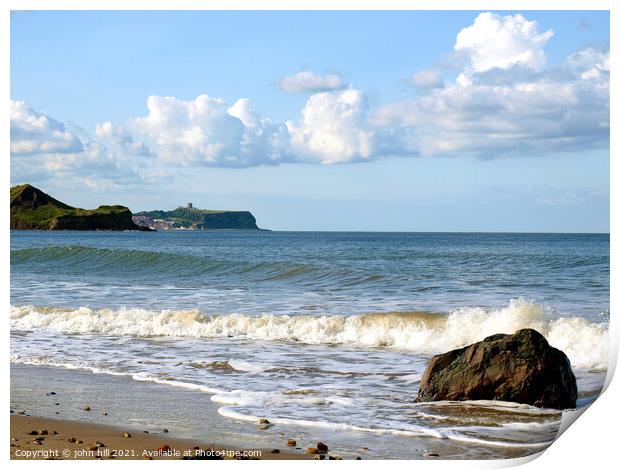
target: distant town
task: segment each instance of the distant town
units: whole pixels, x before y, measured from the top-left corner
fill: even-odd
[[[180,206],[171,211],[158,210],[138,212],[132,218],[134,223],[140,226],[159,231],[176,230],[211,230],[215,229],[254,230],[258,229],[254,216],[249,211],[237,211],[215,210],[197,209],[191,202],[184,206]]]

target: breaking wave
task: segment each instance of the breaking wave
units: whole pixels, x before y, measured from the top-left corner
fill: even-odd
[[[512,333],[521,328],[534,328],[543,334],[553,346],[565,351],[574,367],[590,369],[606,369],[608,362],[608,324],[591,322],[582,317],[565,317],[554,315],[538,304],[521,299],[514,299],[504,307],[496,309],[464,308],[445,314],[422,312],[373,313],[345,316],[277,315],[268,314],[257,316],[239,314],[209,315],[197,310],[168,310],[156,311],[137,308],[104,309],[96,310],[84,306],[76,309],[24,306],[11,306],[11,329],[16,330],[44,329],[67,334],[94,334],[116,336],[153,337],[230,338],[307,343],[312,344],[339,344],[355,346],[396,348],[422,354],[435,354],[476,342],[496,333]]]

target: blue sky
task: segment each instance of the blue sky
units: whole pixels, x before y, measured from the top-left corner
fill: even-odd
[[[13,12],[11,22],[11,184],[30,182],[68,202],[88,208],[110,202],[126,204],[133,210],[175,207],[190,200],[200,207],[252,210],[262,227],[286,230],[520,231],[609,231],[609,15],[603,12],[47,12]]]

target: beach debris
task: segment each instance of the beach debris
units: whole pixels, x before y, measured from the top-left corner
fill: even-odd
[[[433,357],[429,362],[420,382],[418,395],[415,402],[435,401],[496,400],[528,404],[538,407],[558,409],[576,408],[577,384],[569,359],[562,351],[551,346],[543,335],[534,329],[528,328],[519,330],[513,334],[496,334],[461,349],[457,349]]]
[[[295,439],[288,439],[287,444],[288,447],[296,447],[297,445],[297,443]]]
[[[307,454],[319,454],[319,452],[317,448],[313,447],[308,447],[306,451]]]
[[[67,441],[71,443],[76,443],[77,441],[78,440],[74,437],[70,437],[72,438],[68,438]]]
[[[131,438],[132,436],[129,432],[125,432],[121,435],[125,438]]]
[[[271,453],[274,454],[280,454],[280,450],[276,448],[277,449],[273,449],[269,452]]]
[[[89,411],[91,410],[90,406],[87,405],[83,407],[83,411]]]

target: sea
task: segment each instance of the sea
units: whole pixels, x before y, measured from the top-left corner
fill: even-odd
[[[365,437],[375,445],[374,457],[414,458],[410,450],[422,443],[440,442],[457,457],[495,458],[536,453],[554,442],[562,412],[506,402],[415,402],[421,376],[431,356],[476,342],[496,333],[512,333],[521,328],[535,328],[570,358],[578,383],[580,407],[595,400],[604,383],[608,364],[610,285],[609,234],[272,232],[262,231],[75,232],[12,231],[11,236],[11,362],[17,365],[71,369],[124,378],[129,389],[136,382],[150,382],[187,392],[198,398],[210,397],[221,417],[235,427],[253,427],[260,418],[267,418],[275,429],[332,432],[351,452]]]

